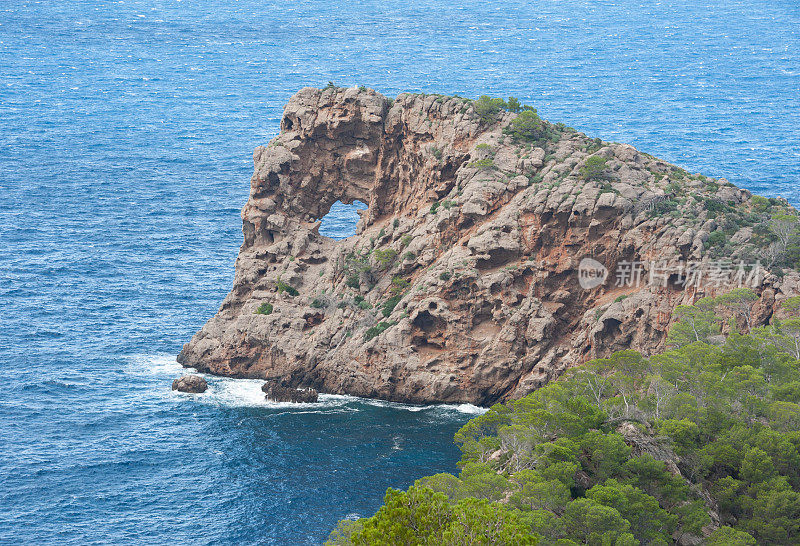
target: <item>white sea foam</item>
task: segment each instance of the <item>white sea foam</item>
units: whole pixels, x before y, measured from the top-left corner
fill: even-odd
[[[320,394],[318,402],[309,403],[274,402],[266,400],[262,390],[263,380],[230,378],[198,373],[207,380],[209,388],[205,393],[197,394],[178,393],[171,390],[171,380],[186,373],[197,373],[195,369],[182,367],[171,354],[158,354],[154,355],[130,355],[126,371],[138,376],[147,376],[160,380],[155,385],[158,390],[170,396],[186,398],[201,403],[229,407],[262,407],[268,409],[283,409],[306,413],[326,413],[344,411],[358,411],[358,406],[363,405],[415,412],[431,412],[437,414],[451,414],[456,413],[478,415],[485,413],[489,409],[469,404],[447,404],[417,405],[363,398],[348,395],[328,394]]]
[[[169,354],[157,354],[153,355],[131,355],[127,357],[128,363],[126,371],[135,375],[143,375],[161,377],[174,377],[189,369],[182,367],[177,361],[175,355]]]
[[[463,413],[477,415],[481,415],[487,412],[489,408],[474,405],[467,403],[462,404],[454,405],[444,405],[444,407]]]
[[[351,397],[360,402],[368,405],[398,409],[414,412],[427,411],[434,410],[448,412],[454,412],[479,415],[485,413],[489,409],[466,403],[462,404],[442,404],[418,405],[363,398]]]
[[[248,379],[239,379],[239,380],[220,378],[214,378],[204,375],[209,384],[209,389],[203,395],[198,397],[198,401],[224,406],[237,407],[254,407],[266,405],[265,395],[261,390],[264,381]]]
[[[301,410],[305,413],[317,413],[336,408],[344,408],[346,401],[336,399],[332,400],[322,395],[317,403],[305,403],[275,402],[267,400],[261,388],[264,384],[264,380],[254,379],[245,379],[223,378],[202,374],[209,383],[209,390],[196,398],[200,402],[230,407],[261,407],[271,409],[282,409]]]

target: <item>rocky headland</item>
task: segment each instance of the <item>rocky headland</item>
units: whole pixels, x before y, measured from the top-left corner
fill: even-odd
[[[675,308],[745,284],[758,296],[745,313],[733,317],[745,328],[768,322],[786,297],[800,290],[800,275],[787,265],[787,246],[780,236],[779,218],[796,213],[784,200],[755,197],[723,180],[692,174],[624,144],[606,142],[540,119],[532,110],[483,98],[479,101],[436,95],[402,94],[392,100],[370,89],[330,87],[324,90],[305,88],[292,97],[285,108],[279,136],[255,150],[250,196],[242,211],[244,241],[237,259],[234,286],[217,313],[183,348],[178,361],[205,373],[270,380],[281,386],[407,402],[468,402],[483,405],[522,396],[561,374],[567,367],[629,347],[647,355],[662,350]],[[358,200],[368,204],[352,237],[339,241],[319,235],[320,220],[336,201],[351,203]]]

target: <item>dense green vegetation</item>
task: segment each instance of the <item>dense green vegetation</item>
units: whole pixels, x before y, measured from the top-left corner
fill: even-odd
[[[678,321],[669,334],[669,351],[648,358],[630,349],[573,369],[565,376],[519,400],[493,406],[487,413],[468,422],[454,437],[462,451],[459,476],[440,474],[422,479],[405,492],[390,489],[380,510],[371,518],[342,522],[329,538],[329,544],[496,544],[609,545],[674,544],[679,537],[702,537],[703,544],[800,544],[800,296],[788,300],[770,326],[750,328],[754,294],[745,288],[717,298],[706,298],[676,310]]]
[[[714,220],[713,230],[705,241],[706,254],[713,259],[731,259],[735,262],[742,260],[748,263],[759,262],[780,277],[785,269],[800,269],[800,218],[795,210],[785,200],[755,196],[743,203],[725,196],[723,189],[733,187],[721,181],[711,179],[699,174],[692,175],[677,167],[670,166],[659,169],[649,168],[656,182],[662,184],[664,195],[654,197],[645,204],[648,216],[652,218],[670,217],[687,219],[691,222]],[[586,179],[588,172],[586,166],[581,169],[581,176]],[[600,178],[612,176],[607,170]]]

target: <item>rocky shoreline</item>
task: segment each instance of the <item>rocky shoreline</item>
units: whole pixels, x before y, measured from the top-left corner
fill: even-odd
[[[278,137],[255,151],[250,196],[242,211],[244,241],[237,259],[234,285],[215,316],[183,347],[178,359],[184,366],[219,375],[281,381],[283,387],[415,403],[443,402],[485,405],[524,395],[561,374],[567,367],[629,347],[648,355],[662,350],[675,308],[747,283],[759,295],[747,318],[749,327],[767,322],[788,294],[797,293],[800,281],[797,271],[780,269],[780,251],[764,233],[775,214],[795,214],[784,200],[759,198],[722,180],[689,173],[629,146],[592,139],[565,126],[547,123],[530,111],[455,97],[403,94],[392,100],[366,88],[301,89],[286,105]],[[354,236],[339,242],[318,234],[319,222],[337,200],[348,204],[356,200],[367,203]],[[688,278],[689,266],[710,274],[724,262],[733,268],[727,280],[701,283]],[[754,264],[766,266],[760,278],[753,279]]]

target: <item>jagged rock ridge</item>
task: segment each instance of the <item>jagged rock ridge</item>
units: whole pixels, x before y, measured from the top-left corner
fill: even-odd
[[[178,361],[197,370],[221,375],[280,380],[282,385],[406,402],[469,402],[483,405],[525,394],[560,374],[566,367],[628,347],[648,354],[662,349],[672,310],[704,294],[670,284],[615,287],[612,269],[622,262],[661,260],[713,260],[708,241],[723,220],[715,210],[731,211],[731,217],[753,210],[752,195],[725,182],[690,174],[626,145],[601,142],[565,127],[548,125],[548,137],[532,142],[506,134],[517,114],[501,111],[489,117],[478,115],[474,102],[456,97],[402,94],[393,101],[370,89],[303,89],[290,99],[281,122],[281,133],[266,146],[255,149],[250,198],[242,211],[244,242],[237,260],[234,286],[216,315],[183,348]],[[367,204],[354,236],[340,242],[317,234],[321,219],[336,201],[351,203],[357,199]],[[798,275],[794,271],[780,277],[770,274],[757,289],[761,299],[754,305],[754,324],[767,321],[786,293],[797,293]],[[757,232],[743,220],[730,239],[736,246],[717,249],[730,257],[752,260],[763,254]],[[612,268],[611,279],[589,291],[578,286],[577,264],[588,256]]]

